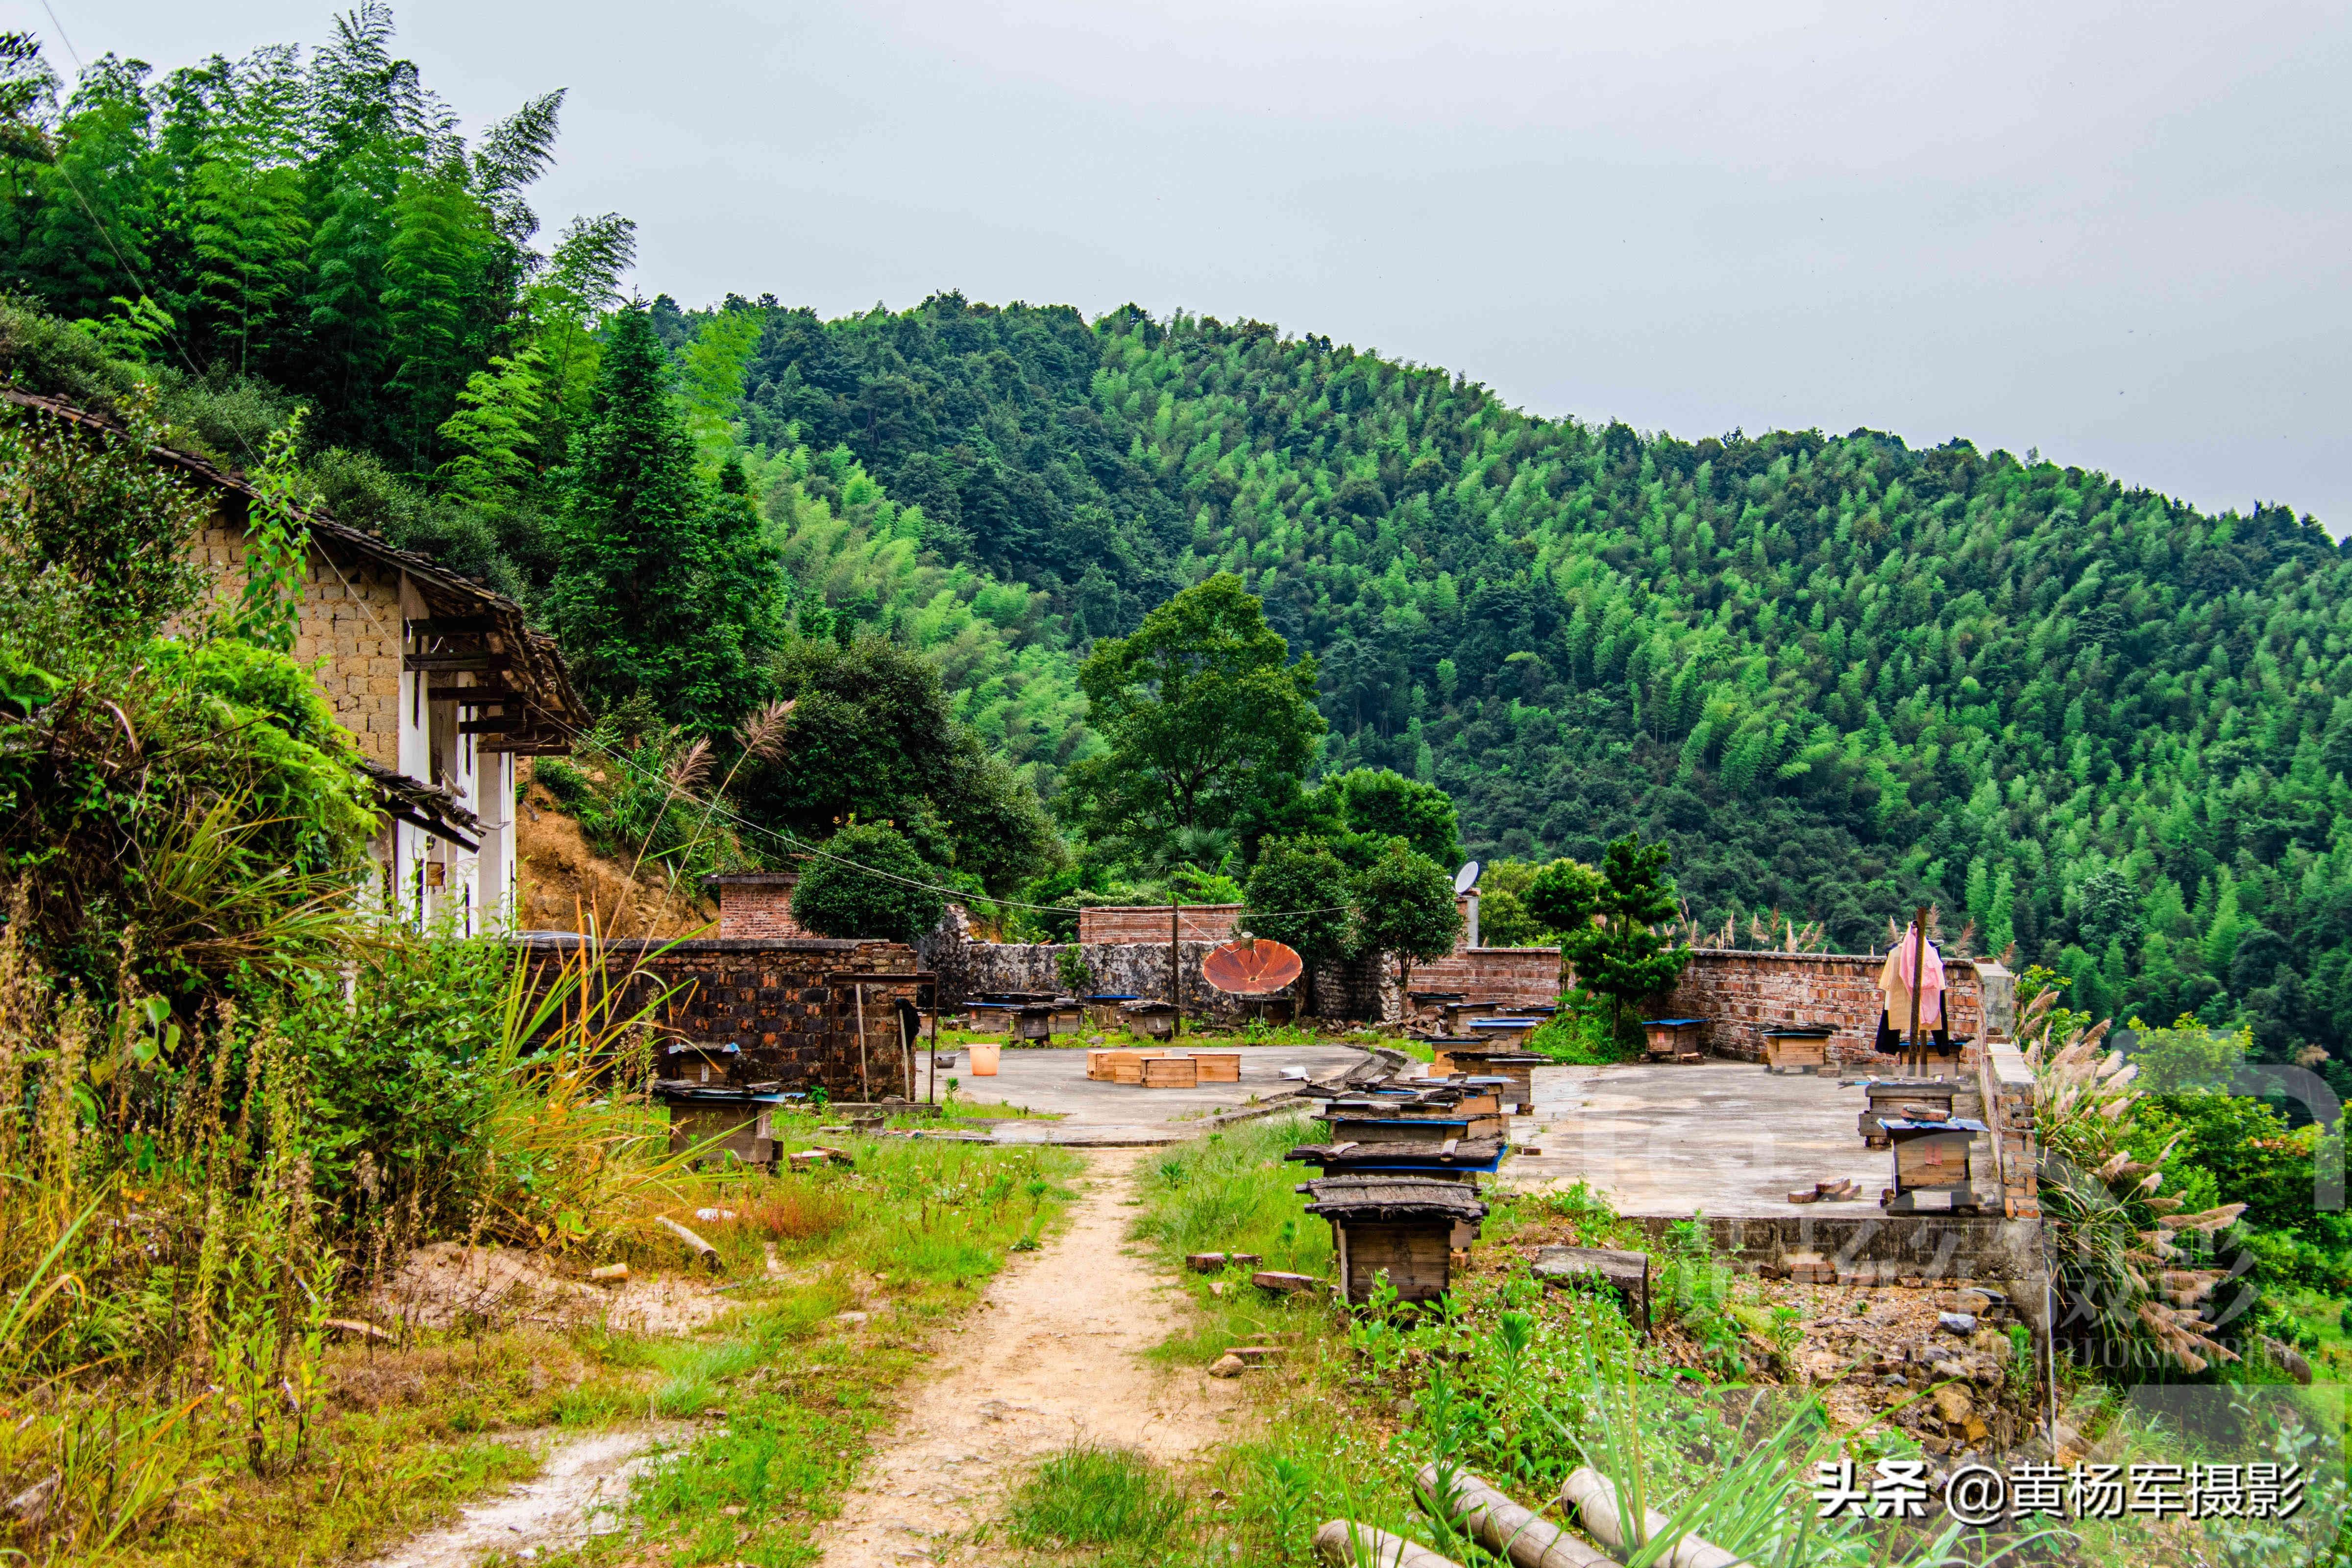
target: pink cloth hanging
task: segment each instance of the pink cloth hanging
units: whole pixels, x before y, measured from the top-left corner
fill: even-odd
[[[1903,1034],[1911,1029],[1912,996],[1916,991],[1920,1004],[1920,1027],[1924,1030],[1943,1026],[1943,995],[1946,986],[1943,961],[1936,945],[1931,941],[1925,945],[1924,964],[1917,963],[1916,951],[1919,937],[1916,923],[1907,927],[1896,946],[1889,953],[1878,982],[1885,999],[1890,1026]],[[1924,968],[1924,980],[1915,974],[1915,968]]]

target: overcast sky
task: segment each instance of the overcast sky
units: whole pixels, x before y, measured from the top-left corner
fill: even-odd
[[[1697,436],[1776,426],[1888,428],[1921,445],[1955,436],[2092,467],[2214,507],[2275,500],[2352,528],[2345,447],[2352,313],[2352,5],[2278,4],[1303,4],[1291,0],[887,0],[883,3],[513,5],[492,0],[414,0],[399,7],[401,48],[472,125],[557,85],[570,89],[560,164],[540,189],[542,218],[618,209],[640,224],[639,288],[701,304],[730,289],[839,312],[959,288],[971,298],[1252,316],[1467,374],[1529,409]],[[114,49],[164,66],[327,33],[330,7],[270,1],[51,0],[82,58]],[[0,0],[0,17],[53,37],[39,1]]]

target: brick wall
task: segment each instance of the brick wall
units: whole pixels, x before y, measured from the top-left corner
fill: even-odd
[[[1082,909],[1078,921],[1078,938],[1081,944],[1136,943],[1158,942],[1164,948],[1170,935],[1170,910],[1167,905],[1152,906],[1108,906]],[[1236,904],[1179,906],[1181,939],[1216,944],[1232,940],[1243,906]]]
[[[314,545],[292,656],[314,670],[314,679],[340,722],[371,760],[388,767],[399,767],[400,700],[404,626],[399,572],[359,559],[336,560]],[[244,590],[247,533],[242,521],[218,510],[190,546],[190,558],[207,574],[206,595],[194,613],[200,619],[213,605],[234,603]]]
[[[722,874],[706,879],[705,886],[716,893],[719,907],[719,939],[795,940],[814,937],[793,917],[791,901],[799,879],[796,871]]]
[[[821,1084],[836,1100],[909,1093],[894,998],[918,999],[915,951],[900,943],[866,941],[749,941],[721,939],[670,942],[608,939],[602,946],[608,974],[625,984],[629,1012],[665,988],[673,992],[654,1015],[663,1038],[740,1046],[730,1071],[736,1082],[779,1080],[787,1090],[806,1090]],[[857,983],[836,978],[849,972],[903,973],[907,980],[865,983],[863,1073],[857,1022]],[[522,940],[527,952],[554,959],[583,939],[543,932]]]
[[[1458,992],[1474,1000],[1490,999],[1525,1005],[1550,1005],[1559,995],[1559,955],[1558,948],[1458,948],[1446,958],[1412,965],[1410,984],[1413,991]]]
[[[1663,1015],[1710,1019],[1704,1044],[1711,1055],[1760,1061],[1766,1027],[1810,1023],[1833,1026],[1829,1059],[1841,1065],[1882,1063],[1873,1046],[1885,1001],[1875,984],[1885,956],[1698,949],[1675,988],[1657,1005]],[[1996,963],[1946,959],[1948,1029],[1952,1034],[1983,1037],[1983,999],[1990,976],[1995,996],[1997,1023],[2008,976]]]

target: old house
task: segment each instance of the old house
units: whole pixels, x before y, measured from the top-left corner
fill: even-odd
[[[373,848],[384,905],[412,919],[472,934],[509,925],[516,884],[516,757],[567,752],[586,717],[552,639],[526,626],[522,606],[469,577],[330,517],[308,514],[308,568],[293,655],[307,666],[359,751],[358,765],[374,789],[384,819]],[[191,547],[208,579],[208,602],[233,601],[242,593],[256,490],[246,479],[193,453],[154,447],[149,455],[201,480],[214,497],[213,515]],[[114,421],[52,398],[0,387],[0,397],[118,439],[126,434]]]

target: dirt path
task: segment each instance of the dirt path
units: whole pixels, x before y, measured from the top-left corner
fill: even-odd
[[[1237,1384],[1209,1380],[1197,1367],[1167,1373],[1145,1364],[1139,1354],[1171,1332],[1179,1308],[1150,1260],[1127,1249],[1129,1177],[1141,1154],[1134,1150],[1094,1152],[1065,1232],[1037,1254],[1015,1258],[990,1287],[965,1327],[948,1336],[931,1372],[906,1391],[907,1416],[871,1459],[835,1521],[820,1536],[824,1568],[869,1568],[916,1562],[979,1563],[993,1557],[966,1543],[973,1527],[998,1519],[1005,1494],[1028,1474],[1036,1459],[1079,1437],[1132,1446],[1160,1458],[1175,1460],[1219,1439],[1240,1396]]]
[[[418,1535],[377,1559],[370,1568],[473,1568],[488,1555],[530,1547],[543,1551],[575,1546],[595,1531],[616,1528],[609,1510],[626,1499],[631,1479],[650,1458],[655,1445],[681,1429],[674,1425],[631,1428],[553,1443],[547,1450],[541,1473],[504,1495],[464,1509],[457,1521]]]

